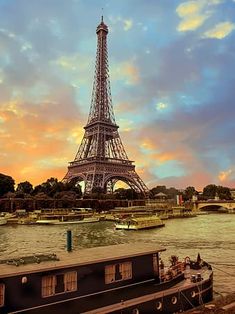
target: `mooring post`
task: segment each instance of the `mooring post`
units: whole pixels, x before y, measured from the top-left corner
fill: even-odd
[[[71,230],[67,230],[67,251],[70,252],[72,251],[72,231]]]

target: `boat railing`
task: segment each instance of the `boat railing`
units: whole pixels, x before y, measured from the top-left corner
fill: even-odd
[[[162,268],[162,270],[160,272],[161,281],[169,281],[176,277],[184,272],[185,268],[185,263],[183,262],[178,262],[177,264]]]

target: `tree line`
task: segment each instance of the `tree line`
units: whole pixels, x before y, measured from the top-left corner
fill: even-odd
[[[64,183],[53,177],[48,179],[44,182],[34,187],[29,181],[20,182],[15,188],[15,181],[11,176],[0,173],[0,197],[4,197],[25,198],[29,197],[62,199],[67,198],[79,199],[80,197],[86,198],[86,196],[82,195],[82,190],[80,185],[74,179],[67,183]],[[163,194],[165,199],[175,199],[177,195],[182,195],[184,201],[188,201],[192,200],[193,196],[197,196],[198,199],[204,200],[213,199],[217,197],[224,200],[228,200],[232,199],[231,192],[228,187],[218,186],[214,184],[210,184],[204,187],[202,192],[197,191],[193,186],[189,186],[184,190],[180,190],[173,187],[168,188],[164,185],[160,185],[150,189],[149,198],[157,198],[159,193]],[[131,189],[126,189],[120,188],[115,190],[113,194],[105,194],[99,189],[95,189],[92,194],[89,195],[89,198],[98,199],[127,199],[131,200],[144,198],[144,196]]]
[[[165,194],[167,199],[172,199],[176,197],[176,195],[182,195],[184,201],[189,201],[193,199],[193,197],[195,197],[199,200],[203,200],[214,199],[217,197],[221,200],[230,200],[234,199],[232,197],[230,188],[221,186],[220,185],[218,186],[214,184],[210,184],[206,186],[205,186],[201,192],[196,190],[194,186],[189,186],[184,190],[179,190],[172,187],[170,188],[166,188],[166,186],[162,185],[163,186],[158,186],[152,189],[151,190],[152,195],[158,196],[156,195],[159,193],[163,193]]]

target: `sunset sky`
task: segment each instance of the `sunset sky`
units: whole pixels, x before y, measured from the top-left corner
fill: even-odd
[[[116,121],[120,127],[119,132],[129,158],[135,161],[136,170],[149,188],[159,185],[181,188],[192,186],[199,190],[211,183],[235,188],[235,0],[202,0],[190,1],[166,0],[0,0],[0,172],[12,176],[17,183],[28,180],[34,185],[40,184],[51,177],[63,178],[67,171],[68,162],[73,160],[84,132],[83,128],[87,121],[89,111],[94,73],[96,50],[96,29],[103,13],[105,22],[109,28],[108,41],[109,63],[112,96]]]

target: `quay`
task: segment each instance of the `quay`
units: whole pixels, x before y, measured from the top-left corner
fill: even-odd
[[[212,301],[197,308],[186,311],[185,313],[192,314],[223,314],[234,314],[235,312],[235,293],[233,293],[213,299]]]

